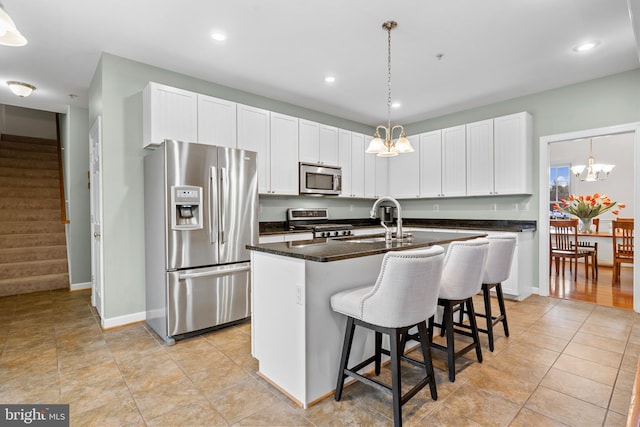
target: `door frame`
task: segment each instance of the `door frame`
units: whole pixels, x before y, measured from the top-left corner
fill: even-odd
[[[539,285],[538,294],[542,296],[549,296],[549,266],[547,261],[549,257],[549,212],[548,169],[550,165],[549,150],[549,144],[575,139],[610,135],[615,134],[634,133],[634,196],[634,217],[636,224],[640,218],[640,198],[639,193],[640,185],[638,181],[640,166],[640,122],[631,123],[545,136],[540,137],[539,142],[539,216],[538,220],[539,244]],[[634,260],[633,287],[634,300],[633,305],[635,312],[640,312],[640,262],[637,256]]]
[[[96,205],[95,200],[102,200],[102,123],[101,116],[98,116],[95,121],[89,133],[89,169],[90,211],[90,227],[91,251],[91,275],[92,289],[91,302],[98,312],[101,320],[101,325],[104,325],[104,277],[103,268],[104,264],[101,228],[96,232],[94,219],[98,217],[98,224],[103,224],[103,220],[102,203],[99,204],[99,212],[94,212]],[[94,178],[94,156],[97,156],[97,160],[99,171],[99,178],[97,183]],[[96,252],[96,239],[100,239],[98,250]],[[94,152],[94,144],[97,148],[97,153]]]

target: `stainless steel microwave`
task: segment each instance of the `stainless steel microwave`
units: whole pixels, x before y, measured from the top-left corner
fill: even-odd
[[[300,163],[299,176],[299,194],[337,195],[341,194],[342,184],[342,172],[340,167],[325,166],[314,164]]]

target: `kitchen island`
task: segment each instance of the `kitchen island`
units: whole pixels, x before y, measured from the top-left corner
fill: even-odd
[[[474,239],[486,235],[482,233],[418,231],[411,238],[389,243],[374,236],[356,236],[334,239],[318,239],[290,242],[283,242],[246,246],[251,250],[252,290],[252,354],[259,362],[258,374],[304,408],[332,394],[335,388],[346,318],[332,311],[330,304],[330,296],[345,289],[375,284],[384,254],[391,250],[407,250],[447,244],[453,241]],[[351,361],[361,361],[373,352],[373,333],[357,327],[351,354]]]

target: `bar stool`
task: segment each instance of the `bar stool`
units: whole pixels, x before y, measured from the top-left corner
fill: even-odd
[[[394,426],[402,426],[401,406],[405,403],[426,385],[429,384],[432,399],[437,400],[437,392],[429,345],[426,320],[435,314],[444,257],[444,249],[438,245],[424,250],[389,252],[384,256],[379,276],[373,286],[361,287],[340,292],[331,296],[331,306],[333,310],[347,316],[347,321],[335,395],[336,402],[341,399],[345,379],[349,376],[393,396]],[[375,348],[374,355],[350,368],[348,364],[352,342],[356,325],[375,331]],[[426,376],[402,396],[400,364],[401,358],[424,368]],[[418,327],[424,363],[417,362],[405,357],[402,337],[414,326]],[[389,355],[391,360],[392,382],[391,387],[381,382],[357,373],[362,369],[374,361],[375,376],[380,374],[381,354]],[[390,336],[390,350],[382,349],[382,333]]]
[[[485,318],[486,322],[486,330],[478,327],[478,331],[488,334],[489,349],[492,353],[494,350],[494,341],[493,326],[502,321],[505,336],[509,337],[509,332],[502,288],[502,282],[508,279],[510,274],[512,262],[516,246],[516,236],[512,234],[505,234],[488,235],[489,247],[487,257],[486,266],[481,287],[483,295],[485,310],[484,314],[476,312],[475,316]],[[493,316],[491,309],[491,298],[490,291],[495,288],[500,312],[499,316]],[[464,316],[464,307],[462,307],[460,313],[460,321],[455,325],[468,328],[470,327],[462,323]]]
[[[450,382],[455,382],[455,360],[474,348],[478,362],[482,363],[482,355],[472,297],[480,292],[484,273],[489,245],[489,241],[485,237],[468,241],[458,241],[450,243],[444,262],[442,277],[442,285],[437,303],[444,308],[441,324],[435,323],[432,317],[429,321],[429,336],[432,337],[434,325],[438,326],[443,330],[446,337],[446,346],[432,342],[431,347],[447,352],[447,359]],[[455,327],[453,315],[460,303],[466,305],[466,311],[469,315],[469,331]],[[473,338],[473,342],[461,349],[455,351],[454,332]]]

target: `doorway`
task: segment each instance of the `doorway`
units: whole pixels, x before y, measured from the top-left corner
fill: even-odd
[[[627,124],[540,137],[539,153],[540,155],[539,186],[540,204],[538,228],[539,232],[539,295],[549,296],[549,263],[545,261],[549,259],[549,209],[550,203],[549,180],[549,169],[551,161],[552,144],[559,144],[582,139],[596,138],[614,135],[628,134],[632,141],[632,148],[633,186],[632,194],[638,194],[639,186],[637,181],[637,172],[640,168],[640,123]],[[632,276],[633,284],[633,310],[640,313],[640,277],[637,258],[634,263]],[[625,201],[629,208],[626,215],[623,211],[619,216],[631,216],[631,211],[637,223],[640,203],[637,196],[631,201]],[[577,189],[573,193],[585,190]],[[606,156],[606,152],[601,155]]]

